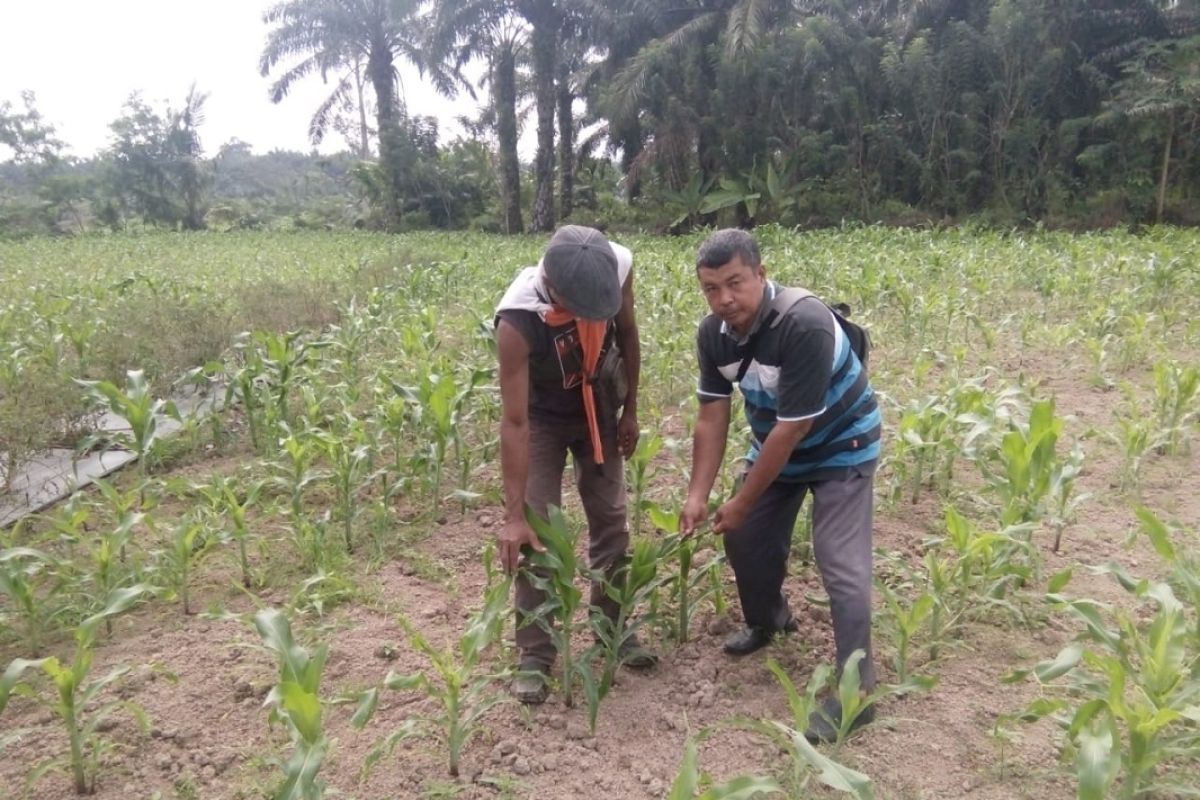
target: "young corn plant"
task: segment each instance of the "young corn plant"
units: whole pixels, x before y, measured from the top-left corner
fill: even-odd
[[[581,669],[580,674],[588,706],[589,726],[594,736],[596,728],[599,706],[614,684],[618,670],[624,664],[626,647],[635,641],[639,630],[653,620],[647,615],[635,616],[636,609],[644,606],[663,581],[658,572],[663,547],[660,542],[642,539],[635,543],[627,561],[608,579],[601,582],[605,593],[617,610],[616,618],[610,617],[596,605],[591,608],[589,618],[596,645],[594,654],[580,663],[600,661],[599,674],[590,669]]]
[[[574,706],[574,681],[581,668],[572,655],[572,639],[577,627],[576,616],[583,603],[583,593],[576,585],[576,580],[581,576],[589,580],[593,579],[592,572],[579,564],[576,553],[578,531],[568,524],[559,508],[550,505],[545,520],[527,507],[525,516],[546,549],[542,552],[535,552],[530,556],[528,576],[532,583],[546,594],[546,600],[525,619],[518,619],[518,625],[535,624],[544,628],[550,636],[562,661],[562,691],[564,704],[568,707]]]
[[[880,623],[890,630],[896,651],[892,661],[899,683],[906,683],[913,677],[910,653],[913,642],[933,614],[936,601],[934,595],[926,590],[911,602],[906,602],[899,591],[891,587],[884,581],[876,581],[876,585],[885,600],[887,612],[881,616]]]
[[[1200,609],[1200,540],[1195,531],[1186,529],[1176,524],[1167,524],[1146,507],[1138,507],[1136,511],[1141,530],[1158,554],[1170,568],[1170,582],[1176,591],[1184,594],[1186,605],[1193,609]],[[1196,635],[1195,648],[1200,653],[1200,623],[1195,628]]]
[[[627,462],[627,469],[629,476],[629,487],[633,494],[633,534],[635,538],[641,535],[643,520],[646,508],[645,497],[652,475],[651,464],[664,445],[661,435],[642,435],[634,452]]]
[[[1082,456],[1078,450],[1066,460],[1060,460],[1056,453],[1056,446],[1064,426],[1064,419],[1056,416],[1054,399],[1034,401],[1026,426],[1013,421],[1009,430],[1004,436],[996,456],[1000,471],[988,476],[993,490],[1000,500],[1002,524],[1006,526],[1038,521],[1045,516],[1047,503],[1052,501],[1052,493],[1056,488],[1069,487],[1078,471]]]
[[[1034,678],[1043,695],[1029,704],[1019,718],[1030,723],[1052,715],[1065,731],[1064,757],[1074,757],[1079,799],[1115,797],[1128,800],[1139,797],[1184,796],[1195,793],[1194,756],[1200,746],[1200,658],[1195,621],[1168,584],[1133,578],[1112,567],[1100,570],[1110,572],[1136,599],[1153,603],[1151,617],[1114,608],[1107,616],[1094,600],[1048,596],[1080,620],[1085,630],[1053,659],[1039,663],[1031,670],[1018,670],[1005,677],[1006,683]]]
[[[316,466],[320,453],[319,442],[312,436],[303,431],[290,433],[282,440],[280,457],[270,463],[272,475],[267,483],[285,494],[288,498],[289,517],[296,548],[307,570],[315,571],[323,565],[326,558],[324,528],[322,523],[310,519],[304,506],[304,496],[307,489],[327,476],[326,472]]]
[[[673,634],[680,644],[689,640],[691,617],[694,609],[707,598],[711,598],[719,615],[724,613],[723,587],[720,582],[720,571],[723,558],[716,552],[699,569],[695,569],[697,556],[703,545],[703,537],[697,534],[687,537],[679,536],[679,511],[669,511],[652,502],[648,507],[651,521],[655,528],[667,534],[660,555],[663,562],[677,559],[677,568],[673,577],[665,581],[670,588],[670,600],[674,605],[674,616]]]
[[[1025,618],[1024,612],[1013,600],[1014,593],[1036,577],[1040,569],[1039,553],[1029,540],[1032,524],[1012,526],[1000,531],[984,532],[954,508],[948,506],[945,515],[946,536],[931,540],[924,559],[926,592],[933,596],[933,605],[928,616],[930,627],[930,659],[937,659],[942,644],[964,623],[997,610],[1019,621]]]
[[[173,524],[161,552],[158,573],[162,587],[178,597],[183,615],[191,615],[190,600],[190,584],[192,569],[210,552],[216,541],[212,532],[199,520],[190,516],[185,516]]]
[[[353,524],[358,512],[358,499],[360,492],[374,479],[373,470],[374,453],[361,422],[352,418],[347,420],[347,429],[337,435],[323,431],[318,434],[317,438],[331,466],[330,474],[336,493],[336,504],[341,521],[344,541],[348,553],[353,552]]]
[[[261,375],[269,401],[264,410],[267,431],[273,442],[280,432],[290,428],[294,422],[290,406],[291,394],[300,381],[300,374],[320,349],[329,346],[329,341],[311,341],[302,339],[303,331],[292,331],[283,335],[259,330],[253,337],[254,341],[261,349],[262,370]]]
[[[405,738],[432,733],[441,738],[448,751],[448,771],[451,776],[459,777],[462,751],[479,732],[482,719],[495,705],[507,701],[507,696],[495,688],[496,681],[509,675],[508,671],[490,672],[484,663],[486,653],[501,637],[508,608],[508,597],[511,581],[504,580],[493,585],[486,592],[483,608],[472,617],[465,632],[453,647],[435,648],[409,620],[401,617],[400,622],[415,650],[427,659],[429,668],[407,675],[388,674],[382,685],[363,693],[352,723],[358,728],[363,727],[373,715],[378,703],[381,688],[405,691],[419,691],[435,703],[437,712],[423,717],[409,717],[402,727],[385,738],[368,756],[366,768],[371,769],[385,753],[389,753]]]
[[[1155,414],[1159,430],[1164,440],[1158,448],[1161,454],[1176,455],[1187,452],[1193,423],[1200,417],[1200,367],[1192,366],[1183,367],[1173,362],[1156,364],[1154,368],[1154,398]]]
[[[284,778],[274,794],[275,800],[320,800],[324,793],[324,783],[317,777],[330,746],[323,726],[323,703],[319,690],[328,651],[324,643],[310,652],[295,641],[287,617],[279,609],[267,608],[259,611],[254,618],[254,624],[265,646],[276,655],[280,669],[280,678],[266,698],[265,704],[271,708],[270,722],[282,721],[286,726],[293,743],[293,754],[283,766]]]
[[[245,416],[252,446],[255,452],[262,453],[265,445],[265,409],[269,401],[267,395],[266,380],[261,352],[249,348],[249,333],[240,335],[234,346],[235,352],[240,353],[241,365],[235,370],[226,370],[227,386],[224,401],[225,408],[231,407],[233,403],[240,402]]]
[[[711,780],[700,771],[697,743],[690,737],[685,746],[685,750],[680,769],[668,795],[666,800],[750,800],[784,793],[784,788],[771,778],[746,776],[735,778],[719,785],[711,785]]]
[[[773,658],[768,658],[767,666],[785,692],[791,717],[787,722],[772,720],[750,720],[739,724],[762,735],[791,755],[786,794],[790,797],[806,797],[814,795],[810,785],[814,779],[829,788],[852,795],[860,800],[873,800],[873,787],[869,778],[823,754],[810,744],[804,735],[812,712],[819,707],[817,696],[831,680],[832,670],[828,664],[819,665],[813,672],[802,695],[785,671]],[[853,656],[844,673],[853,677],[844,679],[848,691],[853,686],[854,696],[843,698],[850,702],[846,716],[852,721],[866,704],[874,700],[859,698],[857,661]]]
[[[237,558],[242,578],[242,585],[248,589],[253,583],[247,550],[247,546],[250,536],[246,512],[257,504],[265,484],[263,481],[244,481],[214,473],[207,483],[192,482],[187,485],[188,490],[202,497],[206,503],[206,510],[215,520],[219,520],[224,531],[226,521],[232,528],[227,531],[237,546]]]
[[[139,557],[130,554],[135,529],[153,524],[151,517],[139,510],[144,506],[144,491],[140,486],[123,493],[107,481],[96,479],[95,483],[113,510],[116,524],[102,529],[83,543],[87,547],[86,566],[80,567],[78,577],[83,583],[75,588],[83,599],[81,606],[94,608],[96,600],[106,598],[116,588],[140,581],[142,568]],[[111,634],[111,617],[105,619],[106,631]]]
[[[155,400],[142,370],[127,371],[127,382],[124,390],[109,381],[76,381],[85,389],[93,404],[124,420],[129,427],[128,431],[106,431],[89,437],[92,443],[103,437],[128,449],[137,456],[139,473],[143,477],[151,467],[159,439],[159,427],[164,419],[169,418],[182,421],[173,401]]]
[[[144,713],[133,703],[117,701],[98,706],[94,702],[100,693],[127,673],[130,667],[117,667],[101,678],[89,681],[92,665],[96,631],[100,624],[130,609],[142,598],[154,592],[147,584],[116,589],[106,597],[102,610],[83,621],[76,630],[74,656],[70,665],[63,664],[56,656],[34,660],[14,659],[0,678],[0,715],[4,711],[12,694],[16,694],[44,703],[65,727],[69,748],[68,756],[50,759],[32,772],[30,780],[34,781],[51,769],[66,767],[72,775],[75,791],[79,794],[91,794],[94,790],[99,760],[107,745],[98,735],[101,725],[116,710],[125,709],[143,729],[147,728]],[[42,698],[34,685],[23,679],[30,670],[43,672],[54,685],[56,696],[52,701]]]
[[[409,402],[414,418],[432,437],[429,462],[431,466],[430,485],[431,495],[437,502],[440,498],[443,471],[448,451],[452,447],[460,468],[459,490],[465,490],[470,468],[469,455],[465,448],[463,438],[470,400],[478,388],[492,377],[492,369],[473,369],[465,382],[460,384],[448,364],[439,375],[426,373],[415,387],[394,386],[395,391]]]
[[[23,620],[24,645],[33,656],[41,653],[43,633],[54,625],[56,618],[68,609],[58,598],[65,584],[64,567],[56,558],[38,549],[26,547],[15,547],[0,550],[0,593],[8,599],[11,617]],[[6,613],[0,618],[6,621]]]

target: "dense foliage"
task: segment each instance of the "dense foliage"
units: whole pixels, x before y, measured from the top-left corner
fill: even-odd
[[[847,219],[915,224],[979,217],[989,223],[1094,226],[1160,221],[1195,224],[1200,174],[1200,14],[1195,0],[1058,0],[945,0],[849,3],[844,0],[509,0],[367,1],[289,0],[268,11],[261,71],[273,78],[272,99],[282,103],[294,82],[318,74],[335,80],[331,95],[314,111],[309,133],[315,144],[337,129],[353,148],[338,167],[312,156],[302,169],[337,179],[335,194],[272,192],[271,201],[250,209],[228,201],[254,194],[259,177],[245,174],[239,186],[213,187],[210,175],[237,154],[235,141],[203,161],[197,136],[203,96],[193,91],[178,110],[154,111],[134,97],[113,126],[112,147],[93,162],[71,162],[26,95],[24,111],[0,105],[0,143],[15,155],[0,189],[0,230],[69,229],[136,222],[169,227],[231,227],[278,219],[399,229],[419,227],[550,230],[559,219],[675,230],[703,223],[824,225]],[[445,95],[474,91],[463,70],[481,61],[488,94],[466,140],[442,143],[427,109],[404,108],[395,88],[395,65],[410,61]],[[537,131],[533,164],[521,167],[517,147],[522,112]]]

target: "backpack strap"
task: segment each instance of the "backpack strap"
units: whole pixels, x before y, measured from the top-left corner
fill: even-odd
[[[813,293],[805,289],[796,287],[779,288],[774,297],[770,302],[768,315],[763,326],[752,336],[747,344],[747,353],[740,365],[735,381],[740,384],[745,375],[754,356],[758,341],[764,329],[773,329],[777,327],[786,313],[799,302],[810,297],[816,297]]]

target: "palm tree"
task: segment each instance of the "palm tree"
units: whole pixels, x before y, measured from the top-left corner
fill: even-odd
[[[490,97],[498,142],[498,167],[504,232],[517,234],[523,230],[521,209],[517,111],[517,65],[526,37],[526,32],[511,3],[500,0],[434,0],[426,50],[430,58],[456,71],[475,58],[483,58],[488,64],[486,81],[490,86]],[[475,95],[467,84],[465,89]]]
[[[535,194],[531,217],[530,231],[547,232],[553,229],[555,224],[554,193],[554,167],[555,163],[554,134],[556,110],[558,103],[555,89],[556,73],[556,50],[562,15],[561,10],[553,0],[516,0],[515,8],[531,28],[531,43],[537,124],[537,145],[535,157]]]
[[[401,215],[402,165],[398,156],[402,105],[397,95],[396,58],[403,58],[431,77],[439,91],[449,92],[454,79],[437,65],[424,60],[420,51],[420,23],[418,15],[422,0],[286,0],[268,9],[263,19],[271,28],[260,58],[260,72],[265,78],[283,62],[290,63],[271,87],[272,102],[281,102],[296,81],[317,73],[324,79],[332,73],[341,75],[333,92],[319,108],[309,131],[322,130],[330,109],[349,91],[349,72],[365,66],[365,74],[375,93],[381,169],[387,189],[383,194],[386,227],[396,229]]]

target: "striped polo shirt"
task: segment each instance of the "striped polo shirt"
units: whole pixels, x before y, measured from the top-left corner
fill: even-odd
[[[761,329],[749,367],[739,385],[753,436],[748,458],[756,461],[763,442],[778,421],[814,420],[809,433],[798,443],[780,473],[779,480],[804,482],[846,478],[853,473],[871,474],[880,454],[881,416],[867,374],[829,308],[815,296],[797,302],[773,328],[766,324],[770,304],[780,287],[768,281],[756,320],[747,336],[741,338],[716,315],[709,314],[699,325],[697,340],[700,375],[698,394],[701,403],[730,398],[751,337]]]

